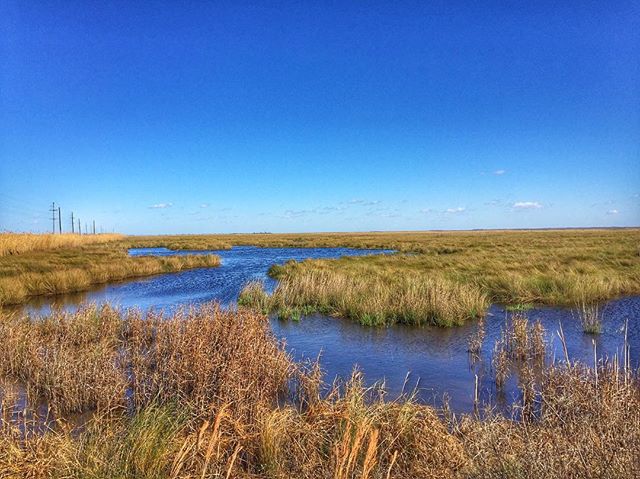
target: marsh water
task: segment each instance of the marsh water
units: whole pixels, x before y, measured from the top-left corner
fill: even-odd
[[[485,324],[486,334],[479,359],[473,360],[468,352],[468,339],[476,332],[477,324],[473,322],[454,328],[394,326],[383,328],[363,327],[353,321],[317,315],[308,316],[299,321],[288,321],[270,318],[274,335],[285,340],[287,348],[297,360],[320,358],[327,383],[336,378],[348,378],[355,367],[362,371],[368,384],[384,382],[388,398],[415,391],[419,400],[439,406],[446,401],[454,412],[468,412],[473,410],[476,375],[480,402],[506,406],[518,397],[517,374],[511,375],[502,391],[496,391],[491,368],[492,349],[511,313],[496,304],[489,309]],[[185,304],[195,304],[215,300],[226,306],[233,307],[243,286],[250,280],[264,280],[267,289],[273,289],[277,282],[267,276],[268,267],[294,259],[299,261],[311,258],[336,258],[347,255],[386,254],[390,251],[338,248],[275,248],[235,247],[229,250],[211,251],[221,257],[221,267],[197,269],[107,285],[84,293],[35,299],[25,307],[30,313],[45,314],[53,307],[73,310],[81,304],[110,302],[123,308],[158,309],[171,310]],[[598,335],[585,334],[575,311],[565,308],[538,307],[526,312],[530,321],[540,320],[546,332],[548,360],[565,357],[558,333],[561,324],[566,339],[567,351],[570,358],[593,364],[595,351],[598,358],[609,358],[623,350],[626,325],[632,367],[638,367],[640,360],[640,296],[612,300],[602,306],[602,333]],[[130,250],[131,255],[164,255],[197,254],[203,251],[173,251],[161,248]]]

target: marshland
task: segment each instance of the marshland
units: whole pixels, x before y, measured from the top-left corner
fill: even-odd
[[[80,283],[38,291],[4,307],[0,327],[7,346],[0,355],[3,425],[0,470],[8,477],[204,477],[519,477],[535,471],[539,477],[586,477],[599,467],[604,477],[633,477],[638,469],[637,443],[640,433],[638,365],[640,346],[638,319],[639,229],[587,230],[288,235],[238,235],[198,237],[112,237],[64,244],[64,239],[34,238],[40,246],[7,251],[0,259],[3,272],[22,264],[33,278],[40,274],[52,281],[49,270],[28,265],[53,264],[85,269],[90,265],[146,262],[192,261],[172,270],[139,270],[103,285]],[[515,286],[507,291],[501,275],[514,279]],[[25,244],[6,233],[3,244]],[[542,278],[555,287],[538,290]]]
[[[232,2],[218,1],[90,2],[6,0],[0,8],[0,479],[634,479],[640,477],[640,94],[640,12],[636,2],[360,2]]]

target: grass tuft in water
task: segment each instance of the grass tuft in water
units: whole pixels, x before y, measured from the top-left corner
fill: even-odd
[[[592,334],[596,335],[602,333],[602,317],[599,305],[596,303],[589,303],[586,301],[582,301],[577,307],[577,313],[584,332],[588,334]]]

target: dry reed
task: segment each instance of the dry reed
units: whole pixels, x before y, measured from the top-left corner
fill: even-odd
[[[598,477],[633,478],[640,472],[640,388],[637,375],[629,369],[627,359],[595,364],[598,370],[574,363],[547,366],[538,374],[525,374],[521,380],[523,395],[512,418],[496,412],[457,418],[439,415],[436,409],[415,402],[411,396],[387,402],[377,387],[367,389],[359,372],[344,383],[336,383],[325,396],[318,396],[320,376],[295,365],[270,333],[265,316],[247,311],[222,311],[213,304],[169,316],[130,314],[124,316],[108,308],[89,308],[72,315],[57,314],[42,321],[4,314],[2,336],[12,342],[0,357],[2,375],[28,383],[33,395],[44,395],[61,411],[63,405],[100,408],[81,428],[59,415],[50,426],[36,430],[25,421],[25,412],[34,407],[34,397],[10,411],[11,396],[3,395],[0,434],[0,476],[10,478],[255,478],[501,478],[505,477],[574,478]],[[92,389],[115,399],[99,399]],[[113,395],[105,389],[111,383]]]

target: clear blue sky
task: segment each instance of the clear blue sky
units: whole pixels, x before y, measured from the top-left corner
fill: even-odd
[[[46,2],[5,0],[0,7],[0,230],[45,231],[52,226],[47,211],[52,200],[61,205],[66,230],[70,211],[107,229],[129,233],[329,231],[640,225],[640,11],[637,2],[293,2],[289,3],[247,2]]]

